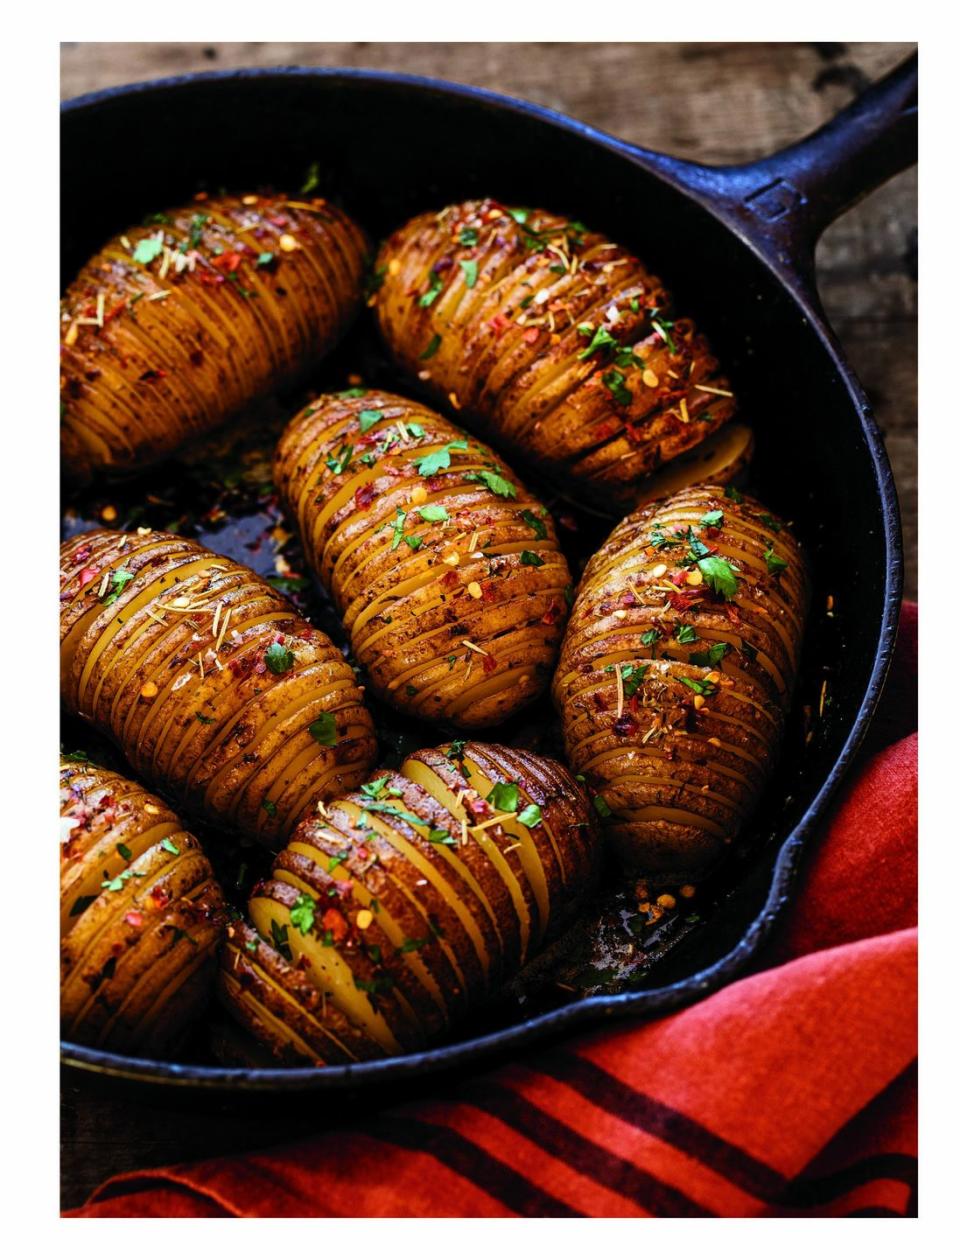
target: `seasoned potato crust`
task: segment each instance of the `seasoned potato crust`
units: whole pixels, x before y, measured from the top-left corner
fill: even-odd
[[[511,210],[488,198],[417,216],[388,238],[379,255],[376,309],[383,337],[401,367],[424,380],[439,398],[510,451],[527,458],[566,490],[608,514],[633,507],[643,476],[702,441],[735,413],[733,395],[704,339],[691,322],[675,312],[664,286],[628,251],[578,223],[543,210]]]
[[[570,921],[596,873],[598,850],[586,797],[567,770],[548,758],[499,746],[459,742],[414,753],[395,771],[382,769],[357,792],[330,803],[302,822],[277,860],[270,878],[254,889],[249,908],[255,930],[234,928],[223,961],[219,991],[228,1009],[283,1062],[336,1063],[405,1052],[440,1036],[465,1012],[492,995],[542,944]]]
[[[715,486],[697,486],[637,510],[617,527],[584,572],[553,682],[554,700],[561,717],[569,764],[587,778],[612,839],[628,866],[665,877],[698,875],[716,862],[754,804],[771,770],[794,682],[808,598],[804,558],[789,529],[754,500]]]
[[[299,375],[338,340],[359,306],[366,242],[362,232],[343,212],[321,200],[249,195],[207,198],[158,216],[112,240],[84,267],[65,295],[61,320],[62,358],[61,405],[62,460],[65,471],[76,480],[88,480],[97,473],[133,471],[164,457],[189,438],[216,426],[249,401]]]
[[[98,529],[71,539],[61,547],[61,690],[66,708],[96,724],[117,743],[139,774],[168,792],[187,809],[275,846],[316,798],[355,787],[375,758],[376,747],[371,722],[351,668],[327,636],[304,621],[281,595],[250,570],[176,535],[147,531],[143,536]]]
[[[60,766],[61,824],[61,1025],[65,1037],[116,1051],[156,1053],[175,1044],[182,1030],[204,1005],[213,980],[215,957],[226,920],[221,893],[199,844],[165,803],[118,773],[63,759]]]
[[[356,655],[377,692],[406,713],[471,729],[499,722],[541,693],[547,685],[566,619],[571,578],[548,512],[498,460],[491,450],[428,409],[392,394],[352,389],[311,403],[288,427],[278,447],[274,479],[303,538],[307,560],[340,609]]]

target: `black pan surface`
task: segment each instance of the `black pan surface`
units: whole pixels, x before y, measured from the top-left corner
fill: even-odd
[[[823,317],[812,281],[813,247],[820,229],[858,196],[916,159],[916,59],[884,80],[825,129],[783,153],[751,166],[713,170],[637,149],[552,111],[473,88],[379,72],[299,69],[197,75],[99,92],[64,104],[62,117],[63,281],[111,234],[202,189],[299,188],[315,163],[322,195],[338,200],[377,237],[417,212],[471,196],[492,195],[509,204],[545,206],[570,213],[633,248],[663,279],[710,337],[758,437],[750,488],[794,524],[810,555],[816,587],[801,679],[781,767],[737,853],[694,903],[649,933],[630,919],[628,897],[611,882],[588,923],[454,1043],[405,1057],[348,1067],[251,1069],[216,1066],[205,1046],[187,1046],[176,1063],[136,1059],[63,1043],[64,1066],[155,1091],[173,1085],[221,1098],[242,1093],[355,1091],[451,1070],[587,1023],[675,1010],[743,975],[789,900],[803,852],[865,733],[890,663],[899,609],[902,562],[896,493],[871,409]],[[284,540],[265,461],[273,432],[303,396],[272,400],[243,422],[151,476],[64,501],[64,533],[91,527],[107,503],[119,507],[119,523],[176,527],[268,574],[280,548],[293,595],[337,640],[343,633],[321,594],[300,580],[295,541]],[[308,385],[342,387],[347,374],[404,389],[386,370],[375,339],[362,324]],[[564,539],[572,559],[582,561],[609,530],[572,506],[565,512]],[[528,746],[551,747],[554,721],[546,704],[527,714],[507,736]],[[384,716],[388,750],[437,741]],[[65,723],[64,743],[92,750],[89,735]],[[230,880],[242,888],[244,854],[231,853]]]

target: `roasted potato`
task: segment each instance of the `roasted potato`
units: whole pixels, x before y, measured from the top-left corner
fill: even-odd
[[[276,861],[271,878],[254,889],[249,908],[255,932],[235,926],[221,968],[220,992],[229,1010],[278,1057],[289,1062],[335,1063],[405,1052],[442,1036],[463,1013],[492,995],[578,909],[597,869],[598,846],[583,790],[560,764],[540,756],[495,745],[456,741],[448,746],[413,753],[397,771],[382,769],[357,792],[321,807],[317,816],[303,820]]]
[[[62,758],[60,769],[61,799],[61,1019],[63,1036],[114,1051],[155,1053],[174,1045],[188,1023],[204,1005],[213,982],[216,953],[226,921],[221,892],[198,842],[163,801],[117,773]]]
[[[276,453],[275,482],[300,532],[309,563],[340,609],[358,661],[365,667],[375,690],[398,708],[417,717],[474,729],[500,722],[545,690],[559,649],[571,580],[549,513],[487,447],[426,408],[392,394],[356,389],[320,399],[303,410],[286,430]]]
[[[66,292],[61,317],[62,355],[61,429],[63,470],[75,480],[88,480],[98,473],[135,471],[170,454],[187,439],[215,427],[250,400],[297,377],[336,342],[361,304],[366,241],[361,230],[341,211],[321,200],[251,195],[211,197],[159,215],[113,239],[88,262]]]
[[[356,787],[377,755],[372,724],[351,668],[325,634],[309,626],[283,597],[252,571],[185,538],[157,532],[130,535],[98,529],[72,538],[61,547],[61,689],[66,708],[96,724],[118,744],[137,773],[198,815],[275,846],[316,798]]]
[[[486,198],[417,216],[388,238],[378,256],[376,310],[382,335],[398,363],[459,413],[467,427],[478,427],[507,451],[528,459],[557,485],[601,511],[613,514],[634,507],[644,476],[695,446],[734,415],[734,397],[706,342],[690,320],[675,312],[665,287],[631,253],[578,223],[542,210],[517,210]]]
[[[570,766],[586,778],[613,843],[629,867],[666,879],[700,875],[718,860],[753,806],[771,770],[794,683],[808,597],[805,562],[790,530],[753,499],[715,486],[698,486],[637,510],[620,524],[585,568],[552,685]]]

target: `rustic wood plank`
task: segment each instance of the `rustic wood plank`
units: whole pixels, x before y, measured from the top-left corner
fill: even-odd
[[[226,43],[64,44],[61,89],[65,98],[108,85],[204,69],[295,64],[387,68],[481,85],[552,106],[631,141],[704,162],[741,162],[775,150],[822,123],[912,49],[907,44],[628,44],[429,44],[248,44]],[[876,407],[900,490],[907,558],[907,594],[916,592],[916,261],[917,239],[916,176],[911,171],[890,182],[827,231],[817,253],[823,303]],[[197,1120],[171,1105],[160,1111],[127,1101],[98,1097],[86,1086],[63,1090],[62,1202],[75,1206],[104,1178],[118,1171],[199,1157],[279,1140],[290,1131],[284,1121],[250,1130],[249,1120],[233,1114]]]

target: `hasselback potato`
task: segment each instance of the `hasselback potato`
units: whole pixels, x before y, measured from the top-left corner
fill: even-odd
[[[250,570],[185,538],[143,529],[134,535],[100,529],[72,538],[61,547],[61,689],[66,708],[96,724],[118,744],[137,773],[169,793],[182,807],[270,844],[282,840],[315,798],[356,787],[376,755],[372,724],[350,666],[325,634],[305,623],[286,599]]]
[[[341,211],[318,198],[308,200],[254,195],[199,198],[188,206],[155,216],[112,240],[86,264],[66,293],[61,316],[62,366],[61,418],[62,462],[67,474],[80,481],[102,472],[136,470],[169,454],[187,439],[218,425],[251,399],[296,377],[335,343],[360,305],[366,241],[361,230]]]
[[[629,866],[668,878],[696,875],[713,865],[740,827],[770,772],[795,677],[808,597],[804,559],[789,529],[754,500],[716,486],[698,486],[634,512],[620,524],[584,570],[552,687],[571,768],[585,776],[614,843]]]
[[[355,389],[311,403],[288,427],[278,447],[274,479],[303,538],[307,560],[340,609],[356,655],[377,691],[407,713],[472,729],[497,723],[537,696],[547,685],[567,616],[571,577],[549,514],[487,447],[428,409],[392,394]]]
[[[510,209],[487,198],[416,216],[387,240],[378,257],[376,309],[383,338],[401,366],[421,379],[471,426],[476,425],[506,450],[526,457],[560,486],[604,512],[626,510],[636,503],[638,483],[658,466],[695,446],[733,416],[735,399],[706,342],[690,320],[675,312],[665,287],[631,253],[579,223],[546,211]]]
[[[118,773],[62,758],[60,769],[61,797],[61,1020],[64,1036],[117,1051],[157,1052],[174,1044],[189,1021],[205,1004],[214,976],[216,951],[226,922],[222,897],[209,863],[196,841],[165,803]]]
[[[597,845],[586,797],[569,772],[551,759],[501,746],[455,741],[450,745],[411,754],[397,771],[382,769],[357,792],[323,806],[315,817],[304,819],[275,863],[271,878],[254,889],[249,908],[254,930],[235,927],[225,951],[220,976],[221,996],[240,1022],[286,1061],[341,1062],[409,1051],[443,1034],[464,1011],[493,994],[576,911],[597,867]]]

